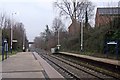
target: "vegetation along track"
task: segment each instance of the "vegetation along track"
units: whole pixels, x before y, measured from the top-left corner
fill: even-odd
[[[81,66],[70,61],[66,60],[62,58],[58,58],[58,57],[54,55],[40,54],[45,60],[51,64],[53,64],[57,66],[62,70],[66,73],[64,74],[67,74],[71,76],[72,78],[77,79],[83,79],[84,80],[84,79],[99,80],[104,80],[108,79],[109,80],[113,80],[114,78],[100,73],[92,70],[88,68]],[[63,73],[62,75],[64,75]]]

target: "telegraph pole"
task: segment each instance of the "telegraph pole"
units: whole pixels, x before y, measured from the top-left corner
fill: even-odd
[[[59,32],[59,27],[58,30],[58,45],[57,46],[59,51],[60,47],[60,44],[59,35],[60,37]]]
[[[25,33],[23,33],[23,52],[25,52]]]

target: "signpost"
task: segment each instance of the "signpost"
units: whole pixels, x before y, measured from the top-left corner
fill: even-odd
[[[117,42],[113,41],[111,42],[106,43],[109,45],[114,45],[115,44],[116,46]]]
[[[4,45],[5,49],[5,53],[6,51],[5,58],[6,60],[8,56],[8,44],[9,43],[5,42],[5,47]]]
[[[14,39],[15,40],[12,40],[13,45],[14,44],[18,42],[18,41]]]
[[[59,51],[61,45],[57,45]]]
[[[117,45],[115,46],[116,52],[116,57],[118,60],[118,51],[119,53],[118,45],[118,41],[111,41],[107,42],[107,57],[108,55],[108,45]]]
[[[13,43],[17,43],[19,41],[16,40],[12,40]]]
[[[2,39],[2,62],[4,59],[4,52],[6,52],[5,57],[6,60],[7,58],[8,46],[7,40],[6,39]]]

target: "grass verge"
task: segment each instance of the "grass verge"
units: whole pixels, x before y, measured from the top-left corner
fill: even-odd
[[[0,55],[0,61],[2,61],[2,55]]]
[[[13,53],[9,52],[8,51],[8,56],[11,56],[16,54],[18,52],[16,51],[11,52]],[[2,56],[0,52],[0,61],[2,61]],[[5,56],[4,54],[4,58],[5,60]]]

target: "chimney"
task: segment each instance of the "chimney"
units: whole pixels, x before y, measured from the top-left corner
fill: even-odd
[[[118,3],[118,7],[120,7],[120,0]]]

